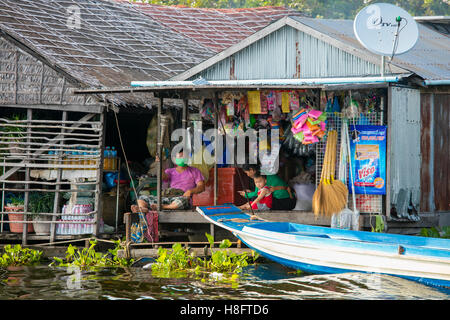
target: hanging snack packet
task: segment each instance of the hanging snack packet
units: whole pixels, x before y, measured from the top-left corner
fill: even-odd
[[[248,91],[247,93],[248,97],[249,113],[252,114],[260,114],[261,112],[261,101],[260,92],[258,91]]]
[[[290,91],[289,94],[289,106],[291,111],[294,110],[298,110],[300,106],[299,100],[299,96],[298,92],[294,91]]]
[[[260,107],[261,105],[260,113],[263,114],[267,114],[268,112],[268,103],[266,94],[264,92],[260,92]]]
[[[275,91],[268,91],[266,95],[267,105],[268,110],[271,111],[275,109],[277,101],[276,100],[276,96]]]

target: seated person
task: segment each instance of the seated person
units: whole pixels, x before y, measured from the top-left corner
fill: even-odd
[[[265,176],[261,175],[258,173],[253,176],[254,181],[255,185],[259,190],[258,190],[256,199],[249,204],[248,202],[238,208],[245,210],[249,210],[251,204],[252,209],[257,210],[270,210],[272,207],[272,203],[273,197],[271,192],[269,186],[266,185],[267,181]]]
[[[296,199],[291,189],[286,182],[283,181],[277,174],[266,175],[267,182],[267,186],[269,186],[272,193],[273,199],[272,206],[271,210],[291,210],[295,207],[296,203]],[[249,177],[253,179],[254,175],[260,174],[260,170],[258,165],[247,164],[243,166],[243,170],[247,175]],[[255,191],[251,192],[251,190],[239,191],[239,194],[245,198],[247,197],[251,200],[257,198],[258,188],[256,186]]]
[[[161,208],[170,210],[179,209],[188,209],[190,206],[190,199],[191,195],[203,192],[205,189],[205,185],[204,178],[200,170],[196,168],[188,166],[184,157],[184,153],[182,151],[176,155],[175,161],[176,167],[166,169],[162,174],[162,181],[169,181],[169,189],[162,190],[161,199]],[[151,195],[140,195],[137,201],[139,205],[132,205],[131,208],[132,212],[147,212],[150,207],[153,210],[157,210],[157,196]],[[155,161],[159,161],[158,156]]]

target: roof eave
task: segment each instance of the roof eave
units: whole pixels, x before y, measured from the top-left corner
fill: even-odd
[[[121,93],[135,93],[142,92],[179,90],[192,91],[206,90],[210,89],[214,90],[251,89],[291,89],[320,88],[331,85],[376,84],[381,84],[398,83],[412,74],[404,74],[400,76],[399,75],[380,77],[346,77],[324,78],[298,79],[266,79],[244,80],[235,80],[209,81],[199,84],[194,81],[133,81],[130,87],[107,88],[97,89],[96,88],[75,90],[74,93],[79,94],[95,94],[102,93],[106,94]]]

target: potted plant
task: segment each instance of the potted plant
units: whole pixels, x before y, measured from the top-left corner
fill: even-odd
[[[21,141],[19,138],[24,137],[26,129],[24,127],[14,126],[1,126],[0,130],[2,141],[8,148],[9,152],[15,154],[19,153],[23,153],[23,150],[19,149],[20,145],[17,143]],[[24,120],[24,117],[20,115],[14,115],[9,119],[15,121]]]
[[[13,196],[8,197],[7,204],[5,207],[5,212],[8,212],[8,218],[10,222],[10,231],[14,233],[23,233],[23,223],[15,222],[13,221],[24,221],[24,213],[15,213],[18,212],[24,212],[24,202],[23,197],[19,196]],[[28,224],[28,232],[33,232],[34,230],[32,224]]]
[[[30,210],[33,214],[32,216],[33,224],[36,235],[49,235],[51,223],[42,223],[42,221],[51,221],[53,216],[42,214],[43,213],[48,213],[53,212],[54,200],[54,192],[34,192],[30,194],[30,200],[29,204]]]

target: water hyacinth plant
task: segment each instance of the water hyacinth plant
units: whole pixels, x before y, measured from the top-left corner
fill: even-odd
[[[219,246],[219,250],[213,249],[214,238],[206,232],[206,236],[210,245],[211,256],[209,259],[196,257],[194,252],[189,252],[189,248],[183,246],[179,243],[174,244],[171,251],[165,248],[158,248],[158,257],[151,267],[153,275],[163,277],[176,277],[192,275],[202,275],[209,274],[220,275],[220,279],[235,281],[238,277],[238,273],[241,273],[244,267],[248,266],[250,262],[254,264],[259,256],[256,252],[252,252],[252,256],[248,256],[246,252],[239,254],[234,253],[227,249],[231,246],[231,242],[227,239],[223,240]]]
[[[14,246],[8,245],[4,246],[4,253],[0,257],[0,267],[31,265],[34,265],[40,262],[42,252],[40,251],[28,248],[23,248],[18,244]]]
[[[95,251],[95,247],[97,243],[97,240],[90,240],[90,244],[89,248],[78,249],[77,247],[70,245],[69,246],[66,252],[66,256],[64,259],[56,257],[53,257],[53,261],[50,266],[56,265],[60,267],[64,267],[75,266],[81,269],[86,269],[100,267],[124,267],[129,266],[134,262],[133,259],[118,258],[117,251],[122,247],[119,240],[114,241],[116,245],[114,249],[109,249],[107,254]]]
[[[439,238],[443,238],[450,239],[450,226],[446,226],[442,227],[421,228],[420,236],[427,237]]]

